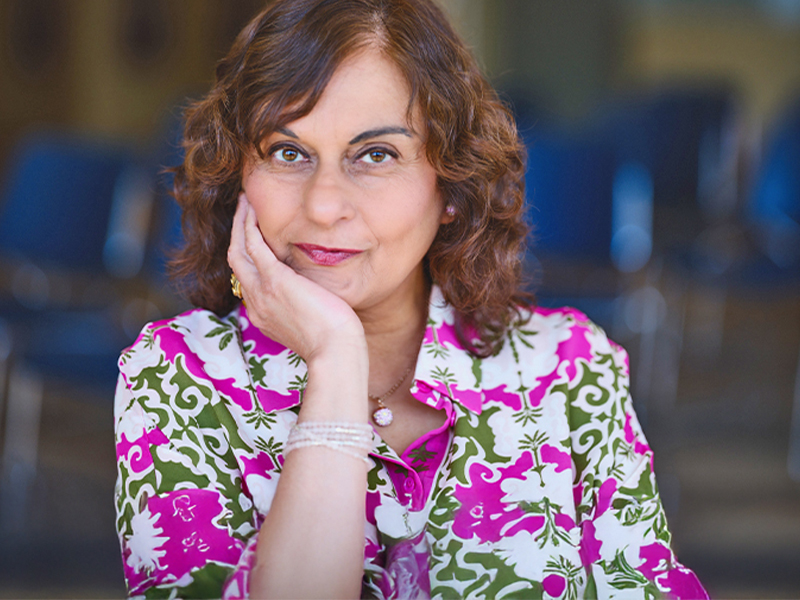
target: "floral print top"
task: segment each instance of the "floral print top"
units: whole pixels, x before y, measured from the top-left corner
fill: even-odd
[[[652,469],[652,455],[630,404],[627,355],[578,310],[536,308],[526,326],[510,331],[500,352],[484,360],[473,357],[460,345],[453,331],[453,312],[434,286],[426,331],[410,390],[415,398],[446,413],[445,425],[415,441],[400,457],[376,436],[368,483],[362,596],[379,598],[462,597],[499,598],[707,598],[695,575],[675,560]],[[242,306],[223,319],[201,309],[146,326],[134,345],[123,352],[114,411],[119,476],[116,491],[117,524],[129,594],[148,597],[246,597],[259,527],[270,507],[281,472],[284,445],[296,419],[308,373],[301,357],[263,335],[249,320]]]

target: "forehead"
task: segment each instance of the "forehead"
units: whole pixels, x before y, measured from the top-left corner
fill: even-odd
[[[310,113],[288,125],[296,125],[316,116],[331,119],[327,126],[367,124],[371,125],[402,124],[414,129],[419,122],[419,109],[411,110],[411,88],[404,74],[394,61],[373,46],[368,46],[347,57],[337,68]]]

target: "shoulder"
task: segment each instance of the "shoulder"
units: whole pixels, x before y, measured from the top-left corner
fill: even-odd
[[[134,343],[121,353],[118,363],[120,374],[120,386],[124,385],[131,390],[152,389],[156,387],[164,391],[171,386],[184,387],[199,385],[207,388],[212,379],[243,376],[245,369],[240,342],[241,336],[238,309],[221,318],[206,309],[195,309],[170,318],[146,324]]]
[[[234,339],[240,330],[238,309],[223,317],[219,317],[211,311],[198,308],[170,318],[146,324],[133,344],[122,352],[119,363],[121,371],[126,372],[128,365],[135,365],[142,360],[150,360],[159,356],[173,362],[175,358],[181,355],[196,354],[212,349],[218,352],[225,349]]]
[[[503,343],[498,353],[486,358],[474,358],[470,361],[463,361],[454,367],[455,377],[461,386],[470,385],[481,388],[485,394],[497,389],[516,390],[519,395],[529,396],[534,405],[549,397],[554,389],[566,391],[591,382],[605,386],[623,387],[629,375],[628,355],[623,348],[609,339],[604,330],[580,311],[571,307],[551,308],[531,306],[519,308],[521,319],[505,332]],[[452,356],[446,356],[449,367],[454,361]]]
[[[144,347],[152,346],[154,339],[161,342],[166,333],[173,332],[175,333],[165,336],[169,339],[200,339],[211,336],[218,329],[229,331],[239,328],[239,308],[226,315],[221,317],[206,309],[196,308],[175,316],[146,324],[133,344],[124,352],[137,351]]]
[[[570,307],[550,308],[535,306],[522,309],[523,323],[513,328],[509,333],[510,337],[527,335],[528,339],[536,341],[533,350],[554,356],[560,361],[572,361],[583,360],[587,362],[609,359],[624,368],[626,375],[628,371],[628,358],[625,349],[609,338],[605,331],[580,310]]]

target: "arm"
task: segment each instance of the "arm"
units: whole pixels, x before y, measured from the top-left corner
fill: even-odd
[[[192,415],[207,421],[214,417],[212,389],[199,379],[192,381],[193,394],[185,394],[186,388],[176,390],[168,383],[176,374],[175,365],[168,363],[157,343],[151,347],[141,340],[125,354],[115,400],[115,429],[118,469],[116,492],[117,526],[122,549],[125,578],[131,595],[169,595],[171,591],[182,597],[216,597],[239,560],[245,541],[254,534],[252,504],[237,482],[238,471],[230,448],[222,448],[196,428],[192,427],[192,435],[184,435]],[[181,408],[173,408],[177,397],[184,401]]]
[[[313,447],[295,450],[286,459],[271,508],[261,528],[250,592],[253,597],[302,598],[310,597],[359,598],[363,574],[364,524],[366,489],[366,466],[362,461],[326,448]],[[323,407],[346,404],[341,399],[358,398],[360,392],[340,366],[347,359],[341,355],[309,365],[309,384],[300,413],[300,420],[323,421],[356,420],[357,406],[351,418],[345,418],[344,411],[328,412]],[[305,406],[318,409],[306,411]],[[312,385],[315,380],[323,384]]]
[[[297,449],[286,458],[274,500],[260,530],[250,590],[252,597],[302,597],[359,597],[363,573],[364,523],[366,488],[366,467],[362,461],[324,447]],[[336,421],[367,422],[368,354],[362,326],[352,309],[338,297],[298,274],[276,259],[260,234],[253,211],[242,194],[233,227],[229,261],[241,283],[251,321],[267,335],[292,349],[307,361],[310,382],[304,393],[298,421]]]
[[[635,589],[649,597],[706,598],[705,592],[694,574],[679,563],[670,547],[671,537],[658,493],[652,465],[652,454],[636,418],[629,393],[628,363],[625,351],[612,343],[601,333],[586,335],[593,343],[593,359],[587,363],[578,387],[573,388],[570,406],[570,422],[583,424],[572,432],[575,465],[580,465],[575,482],[578,520],[581,528],[581,556],[598,599]]]

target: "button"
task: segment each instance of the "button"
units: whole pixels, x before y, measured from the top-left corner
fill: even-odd
[[[412,492],[415,488],[415,484],[414,480],[410,477],[405,479],[404,485],[404,489],[408,492]]]

